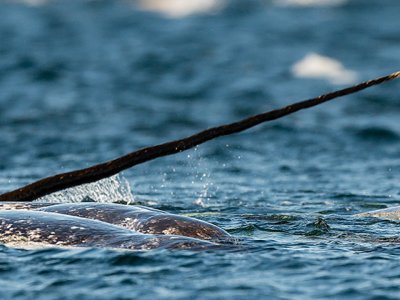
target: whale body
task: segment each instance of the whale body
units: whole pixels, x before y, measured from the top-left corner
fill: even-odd
[[[169,213],[159,210],[147,207],[137,205],[133,206],[108,203],[76,203],[72,204],[64,204],[54,205],[36,209],[40,211],[52,212],[91,219],[98,220],[123,227],[134,231],[149,234],[156,234],[177,235],[184,236],[217,242],[229,239],[230,235],[222,229],[212,224],[196,219]]]
[[[375,217],[390,220],[400,220],[400,206],[397,206],[393,207],[382,209],[366,212],[364,213],[356,214],[356,216],[367,217]]]
[[[232,243],[232,237],[224,230],[212,224],[192,218],[168,213],[147,207],[116,204],[96,203],[48,204],[4,204],[0,205],[0,242],[6,245],[16,247],[56,246],[69,247],[105,247],[138,250],[159,248],[178,249],[204,249],[217,248],[225,244]]]

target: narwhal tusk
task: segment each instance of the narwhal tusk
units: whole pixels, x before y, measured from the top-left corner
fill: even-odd
[[[20,188],[0,195],[0,201],[31,201],[49,194],[71,187],[96,181],[113,175],[139,164],[161,157],[181,152],[189,149],[218,137],[232,134],[240,132],[262,123],[274,120],[304,109],[309,108],[334,99],[340,97],[358,92],[369,87],[380,84],[384,82],[396,79],[400,77],[400,72],[396,72],[385,76],[367,81],[353,86],[326,94],[307,100],[295,103],[282,108],[252,116],[237,122],[211,128],[205,130],[185,138],[141,149],[130,153],[115,159],[86,168],[69,172],[59,174],[44,178]]]

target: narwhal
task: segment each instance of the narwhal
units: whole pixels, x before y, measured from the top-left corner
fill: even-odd
[[[390,220],[394,220],[399,221],[400,219],[400,206],[397,206],[393,207],[382,209],[357,214],[354,216],[363,217],[372,217]]]
[[[124,207],[111,204],[83,204],[39,205],[38,204],[7,204],[12,210],[7,210],[6,204],[0,212],[0,242],[10,245],[28,245],[43,244],[48,245],[93,247],[109,247],[131,249],[175,248],[191,249],[217,247],[230,240],[231,236],[223,230],[211,224],[191,218],[171,214],[144,207]],[[141,149],[118,158],[90,167],[48,177],[9,192],[0,195],[0,202],[17,202],[32,201],[52,193],[75,186],[92,182],[114,175],[128,168],[160,157],[177,153],[184,151],[218,137],[238,133],[259,124],[277,119],[304,109],[309,108],[342,96],[357,92],[369,87],[388,81],[400,78],[400,71],[385,76],[367,81],[354,86],[288,105],[282,108],[259,114],[236,122],[207,129],[185,138]]]
[[[0,242],[10,246],[26,248],[41,246],[105,247],[138,250],[158,248],[203,249],[219,248],[224,245],[233,244],[234,239],[224,230],[212,224],[193,218],[173,214],[142,206],[107,203],[72,203],[66,204],[26,203],[7,203],[0,206]]]

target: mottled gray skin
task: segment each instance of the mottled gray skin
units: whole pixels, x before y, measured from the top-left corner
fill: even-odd
[[[214,225],[203,221],[188,217],[168,213],[158,210],[146,207],[116,204],[96,203],[74,203],[72,204],[61,204],[38,208],[37,210],[81,217],[105,222],[123,227],[138,232],[148,234],[160,234],[185,236],[199,239],[218,242],[231,240],[231,236],[225,231]]]
[[[94,203],[72,203],[68,204],[34,203],[0,203],[0,243],[16,247],[57,246],[88,247],[102,247],[132,249],[172,248],[189,249],[208,249],[216,247],[222,248],[221,243],[230,243],[234,241],[228,233],[216,226],[196,219],[167,213],[159,210],[141,206],[135,206],[116,204]]]
[[[372,217],[376,217],[384,219],[393,220],[400,220],[400,206],[395,206],[397,207],[394,207],[383,209],[372,211],[367,212],[355,215],[357,216]]]
[[[0,211],[5,210],[31,210],[35,209],[52,205],[54,205],[54,203],[34,202],[0,202]]]
[[[90,247],[101,247],[131,249],[138,250],[160,248],[166,248],[189,249],[193,250],[200,249],[209,249],[218,246],[217,244],[197,239],[182,236],[170,235],[144,234],[104,222],[90,219],[48,212],[20,210],[2,210],[0,213],[0,242],[7,245],[18,247],[29,247],[38,245],[57,246]]]

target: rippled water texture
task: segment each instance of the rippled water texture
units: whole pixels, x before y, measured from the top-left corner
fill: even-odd
[[[52,174],[86,166],[113,158],[136,149],[189,135],[202,129],[237,119],[398,70],[400,66],[400,2],[396,0],[286,1],[237,0],[216,4],[211,2],[192,13],[170,13],[139,0],[140,8],[132,1],[0,1],[0,193]],[[52,249],[24,250],[0,247],[0,299],[349,299],[395,299],[399,296],[400,274],[399,222],[351,215],[371,210],[399,205],[400,149],[400,82],[393,82],[260,126],[245,133],[221,138],[184,153],[150,162],[125,171],[123,175],[131,185],[134,202],[171,212],[196,217],[220,226],[242,241],[239,249],[198,252],[157,250],[144,252],[129,252],[104,249]],[[130,189],[123,182],[123,196]]]

